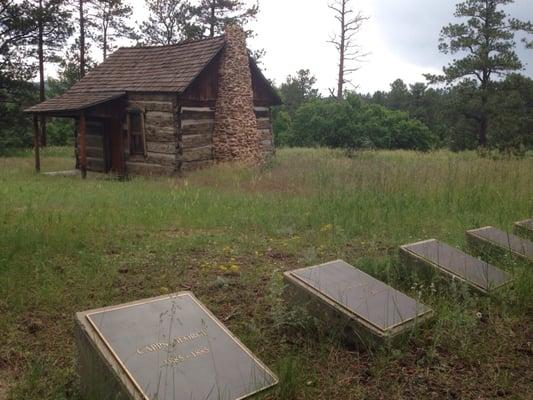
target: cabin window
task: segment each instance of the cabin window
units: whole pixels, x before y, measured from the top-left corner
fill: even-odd
[[[130,133],[129,131],[130,143],[130,154],[135,155],[137,154],[144,155],[145,151],[144,147],[143,128],[143,123],[142,119],[143,117],[142,113],[138,112],[129,113],[129,125]]]

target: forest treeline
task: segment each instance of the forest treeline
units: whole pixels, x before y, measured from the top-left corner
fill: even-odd
[[[475,94],[479,89],[474,83],[468,81],[455,86],[436,88],[422,82],[408,85],[399,78],[391,84],[389,91],[378,91],[372,94],[359,94],[355,91],[346,93],[344,99],[340,101],[333,97],[322,97],[314,87],[316,81],[309,70],[300,70],[278,88],[285,105],[274,111],[274,130],[277,146],[322,146],[352,149],[405,149],[428,150],[438,148],[446,148],[456,151],[475,149],[479,146],[478,134],[480,125],[473,116],[479,104]],[[533,148],[533,79],[520,74],[514,73],[495,83],[488,108],[491,116],[491,121],[488,127],[487,147],[517,153]]]
[[[519,45],[532,49],[533,24],[510,16],[506,10],[513,0],[466,0],[456,5],[453,22],[443,28],[435,50],[453,55],[453,61],[444,67],[440,75],[425,75],[425,81],[409,85],[399,79],[390,84],[390,90],[367,94],[357,93],[356,72],[367,55],[357,38],[369,18],[353,9],[352,0],[333,0],[329,5],[337,28],[331,41],[340,56],[335,60],[320,60],[338,65],[337,87],[327,95],[318,93],[312,72],[305,68],[290,76],[277,87],[284,104],[273,111],[274,132],[277,146],[322,146],[352,149],[407,149],[428,150],[436,148],[448,148],[456,151],[480,147],[519,152],[533,148],[533,80],[522,74],[524,65],[515,51]],[[258,17],[259,4],[240,0],[144,0],[148,12],[144,21],[133,21],[131,2],[124,0],[0,0],[0,154],[15,148],[32,147],[32,123],[22,109],[65,91],[96,65],[95,56],[103,60],[114,50],[120,40],[129,39],[133,45],[164,45],[221,34],[225,24],[237,22],[245,26],[249,36],[254,34],[247,24]],[[51,145],[69,144],[74,140],[72,121],[67,119],[40,120],[41,136]],[[265,51],[256,49],[251,55],[259,60]],[[57,72],[53,78],[49,72],[50,64],[55,64]]]

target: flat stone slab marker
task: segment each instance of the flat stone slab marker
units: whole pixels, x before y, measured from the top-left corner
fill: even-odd
[[[528,261],[533,261],[533,242],[524,239],[491,226],[466,231],[466,237],[468,242],[475,247],[480,247],[491,246],[501,252],[509,252],[515,256]]]
[[[517,235],[529,240],[533,240],[533,219],[526,219],[528,220],[519,221],[514,224],[514,233]]]
[[[512,282],[512,278],[508,273],[485,262],[467,254],[453,247],[434,239],[430,239],[424,241],[400,246],[401,255],[409,261],[427,266],[442,274],[466,283],[481,292],[486,294],[494,290]]]
[[[328,263],[287,272],[284,275],[286,281],[294,288],[304,295],[305,300],[316,300],[324,305],[343,320],[348,320],[356,333],[364,337],[370,337],[381,340],[390,339],[410,329],[417,322],[421,322],[433,316],[432,310],[426,306],[341,260],[337,260]]]
[[[177,400],[201,399],[206,400],[234,400],[247,398],[276,384],[277,377],[258,359],[189,291],[95,310],[76,313],[81,389],[86,398],[111,399]]]

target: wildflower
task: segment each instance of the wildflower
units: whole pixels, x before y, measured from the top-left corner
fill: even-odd
[[[481,312],[477,312],[476,315],[476,316],[480,321],[482,318],[483,317]]]
[[[238,265],[234,264],[230,266],[230,270],[233,272],[237,272],[241,269],[240,268]]]
[[[320,230],[323,232],[327,232],[332,230],[333,229],[333,225],[331,224],[325,224],[327,225],[323,225]]]

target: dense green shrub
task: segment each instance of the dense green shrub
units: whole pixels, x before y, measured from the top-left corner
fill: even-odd
[[[407,113],[391,110],[376,104],[368,104],[364,102],[356,95],[349,95],[346,99],[341,101],[330,99],[318,99],[308,102],[298,109],[287,133],[286,144],[293,146],[321,146],[353,149],[364,148],[429,150],[436,143],[437,139],[424,124],[417,120],[409,118]]]

